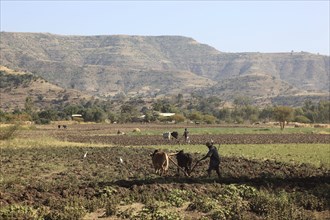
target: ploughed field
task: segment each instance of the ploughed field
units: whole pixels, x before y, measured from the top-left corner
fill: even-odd
[[[306,143],[330,143],[329,135],[319,134],[252,134],[238,134],[234,135],[230,134],[224,134],[220,135],[190,135],[190,144],[204,144],[208,141],[212,140],[218,144],[271,144]],[[100,135],[96,136],[84,136],[82,137],[78,135],[66,135],[66,140],[74,142],[95,143],[100,143],[118,145],[130,146],[161,145],[166,145],[185,144],[184,138],[181,137],[177,140],[173,138],[169,141],[164,139],[160,135],[138,136],[125,136],[121,135],[115,136]]]
[[[33,131],[20,132],[23,137],[30,137],[31,135],[48,136],[53,136],[60,140],[85,143],[98,143],[125,146],[167,145],[184,144],[183,131],[186,126],[182,125],[152,125],[144,124],[122,125],[102,125],[89,124],[85,125],[68,125],[67,129],[62,128],[58,129],[56,125],[48,126],[41,128],[44,129],[37,134]],[[268,128],[256,127],[253,130],[251,127],[251,132],[255,132],[257,134],[195,134],[190,131],[190,144],[204,144],[212,139],[217,144],[270,144],[305,143],[314,144],[312,143],[330,144],[330,135],[328,134],[309,133],[305,134],[297,133],[285,133],[281,134],[277,133],[267,133]],[[162,133],[169,131],[179,131],[179,137],[177,140],[172,137],[170,141],[166,140],[162,137]],[[203,126],[191,126],[187,129],[203,129]],[[117,135],[118,130],[126,134],[123,135]],[[141,132],[133,132],[137,127]],[[155,131],[152,134],[147,132],[151,130]],[[210,127],[208,124],[208,126],[204,125],[204,127]]]
[[[36,219],[40,217],[46,219],[96,219],[100,217],[107,219],[328,219],[330,212],[330,176],[329,169],[325,167],[316,167],[305,163],[297,164],[289,164],[267,159],[256,160],[239,157],[221,157],[221,180],[214,174],[209,178],[205,176],[208,165],[208,159],[199,163],[190,177],[185,177],[182,173],[178,176],[176,166],[171,162],[167,175],[163,177],[154,174],[150,156],[156,146],[147,147],[147,145],[160,145],[176,144],[176,148],[180,148],[176,140],[164,141],[161,133],[170,129],[182,131],[182,127],[176,125],[167,127],[156,125],[152,128],[160,134],[143,134],[144,130],[150,130],[150,126],[124,125],[69,125],[67,129],[58,129],[55,125],[39,126],[33,130],[21,130],[17,132],[17,138],[43,138],[52,137],[60,140],[85,143],[80,146],[32,146],[1,147],[0,218],[7,219]],[[225,144],[231,143],[250,144],[285,143],[330,143],[328,134],[323,134],[199,134],[191,134],[191,145],[204,144],[211,139],[216,143]],[[205,154],[193,153],[193,164]],[[141,135],[132,132],[135,127],[141,128]],[[123,131],[127,135],[116,135],[117,130]],[[175,152],[169,145],[166,152]],[[96,143],[106,144],[101,146]]]

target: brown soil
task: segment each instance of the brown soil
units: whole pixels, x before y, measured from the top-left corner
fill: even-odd
[[[164,140],[162,135],[139,135],[139,133],[132,132],[135,128],[139,128],[143,131],[144,130],[172,131],[176,130],[179,131],[188,125],[173,125],[151,124],[106,125],[94,124],[86,124],[82,125],[76,124],[72,125],[68,125],[68,129],[58,129],[57,125],[39,126],[37,131],[21,131],[20,134],[21,137],[51,136],[61,140],[85,143],[100,143],[119,146],[135,146],[158,145],[163,145],[184,144],[184,139],[180,134],[178,139]],[[190,134],[190,144],[204,144],[212,139],[217,144],[277,144],[300,143],[306,143],[310,144],[315,143],[330,143],[330,134],[303,134],[296,133],[292,134],[226,134],[216,135],[208,134],[198,135]],[[130,135],[117,135],[118,130],[125,133]],[[198,125],[199,128],[207,125]],[[257,128],[258,129],[265,129],[263,128]],[[192,124],[190,127],[194,127]]]
[[[149,155],[153,149],[122,147],[132,145],[154,145],[175,143],[175,141],[165,142],[161,136],[117,135],[115,134],[118,129],[131,131],[133,127],[116,127],[111,130],[106,126],[89,125],[85,126],[73,125],[64,130],[53,125],[30,131],[20,131],[19,136],[50,136],[71,141],[91,143],[90,147],[28,148],[21,148],[15,149],[5,148],[1,150],[1,174],[8,179],[0,185],[0,206],[21,203],[37,207],[39,206],[58,207],[63,200],[73,197],[85,198],[90,201],[107,193],[105,189],[110,188],[115,190],[115,196],[123,199],[132,194],[137,195],[161,194],[172,189],[182,189],[191,191],[199,195],[205,195],[216,190],[224,184],[245,184],[259,189],[278,190],[284,190],[288,192],[311,192],[319,186],[330,186],[330,171],[324,168],[317,168],[306,164],[298,165],[287,164],[269,160],[263,161],[229,157],[222,157],[221,164],[221,179],[217,178],[214,172],[210,178],[205,177],[208,161],[202,161],[196,168],[189,178],[182,175],[177,175],[176,167],[171,163],[168,173],[162,177],[155,175]],[[192,144],[203,144],[211,138],[217,143],[230,144],[301,143],[330,143],[328,135],[305,134],[273,135],[191,135]],[[113,147],[93,147],[96,142],[116,145]],[[193,164],[203,155],[193,154]],[[319,199],[328,200],[328,194],[318,195]],[[326,214],[328,214],[329,207],[326,207]],[[120,157],[124,162],[120,164]],[[87,151],[87,156],[82,158]],[[110,135],[105,135],[107,131]]]

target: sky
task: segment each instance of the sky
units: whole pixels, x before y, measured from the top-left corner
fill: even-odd
[[[285,1],[281,0],[273,1],[186,1],[150,1],[86,1],[58,1],[54,0],[42,1],[31,1],[1,0],[1,31],[10,32],[44,32],[63,35],[140,35],[145,36],[176,35],[190,37],[201,43],[209,45],[223,52],[264,52],[262,53],[300,51],[330,55],[329,35],[330,21],[329,13],[330,9],[330,0],[314,1]]]

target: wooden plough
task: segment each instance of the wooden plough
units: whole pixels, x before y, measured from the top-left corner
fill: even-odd
[[[199,159],[195,164],[190,171],[191,174],[195,168],[200,161]]]
[[[185,176],[189,176],[187,177],[191,176],[183,169],[177,164],[174,162],[170,156],[169,154],[169,160],[182,171],[185,175]]]
[[[170,161],[182,171],[185,175],[185,176],[189,177],[190,175],[193,171],[197,165],[200,161],[199,159],[192,168],[189,173],[188,173],[174,161],[171,157],[172,156],[174,156],[178,153],[171,153],[173,154],[168,154],[168,157]]]

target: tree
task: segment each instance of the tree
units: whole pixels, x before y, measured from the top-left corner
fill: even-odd
[[[71,116],[73,114],[81,113],[83,109],[83,107],[82,106],[74,105],[69,105],[65,106],[65,107],[63,111],[66,113],[64,114]]]
[[[171,115],[171,119],[175,121],[177,123],[184,122],[185,118],[182,114],[176,114],[172,116]]]
[[[8,119],[7,114],[0,109],[0,122],[6,122]]]
[[[183,94],[179,93],[174,99],[175,100],[173,100],[177,107],[182,107],[184,104],[184,99]]]
[[[108,118],[113,124],[113,122],[117,122],[118,120],[118,115],[112,112],[109,112],[108,114]]]
[[[293,109],[291,107],[283,106],[277,106],[279,107],[275,107],[274,112],[275,119],[280,123],[281,130],[283,130],[285,126],[285,123],[291,120],[292,118]]]
[[[157,115],[154,114],[152,110],[146,110],[148,111],[144,111],[145,119],[144,117],[145,121],[146,122],[156,121],[157,119]]]
[[[103,110],[99,108],[95,108],[93,114],[94,112],[94,121],[97,122],[101,122],[105,120],[106,119],[106,115],[104,111]]]
[[[135,117],[139,116],[140,113],[139,112],[135,106],[130,104],[125,103],[127,104],[123,104],[120,109],[122,115],[123,114],[127,114],[132,116],[130,117]]]
[[[249,97],[245,96],[239,96],[235,98],[234,101],[234,105],[237,106],[243,106],[250,105],[252,104],[252,100]]]
[[[136,118],[140,115],[139,111],[137,110],[135,106],[131,105],[132,104],[124,103],[120,108],[120,113],[118,119],[119,122],[122,123],[132,122],[133,119]]]
[[[169,99],[168,99],[162,98],[164,99],[156,100],[152,105],[152,107],[154,111],[158,111],[164,113],[179,113],[178,109],[175,107],[174,103],[171,103]]]
[[[220,109],[218,113],[218,119],[228,122],[232,121],[231,120],[231,110],[228,108],[222,108],[224,109]]]
[[[294,120],[295,122],[304,123],[310,123],[311,121],[306,117],[302,115],[297,115],[299,116],[296,116]]]
[[[320,101],[318,105],[318,112],[317,121],[323,123],[329,123],[330,121],[330,102],[328,101]]]
[[[183,101],[183,96],[180,92],[177,96],[177,102],[179,103]]]
[[[25,100],[25,102],[24,107],[25,107],[24,111],[29,114],[31,115],[33,113],[34,109],[34,103],[32,99],[32,97],[28,96]]]
[[[316,122],[317,112],[317,106],[310,100],[306,100],[304,103],[304,107],[303,105],[302,109],[304,113],[304,117],[305,115],[312,123]]]
[[[84,113],[83,111],[83,117],[84,121],[89,121],[100,122],[104,121],[107,117],[106,113],[101,108],[97,107],[94,107],[92,108],[85,109]]]
[[[191,113],[188,118],[191,120],[197,122],[195,121],[200,121],[202,118],[202,114],[200,112],[196,111],[195,111]]]
[[[40,118],[51,120],[49,121],[53,121],[57,120],[57,111],[52,109],[45,109],[47,110],[40,111],[38,114],[39,118],[42,119]]]
[[[207,115],[209,114],[203,116],[203,121],[204,121],[208,124],[214,124],[216,121],[216,117],[212,116],[214,115]]]

